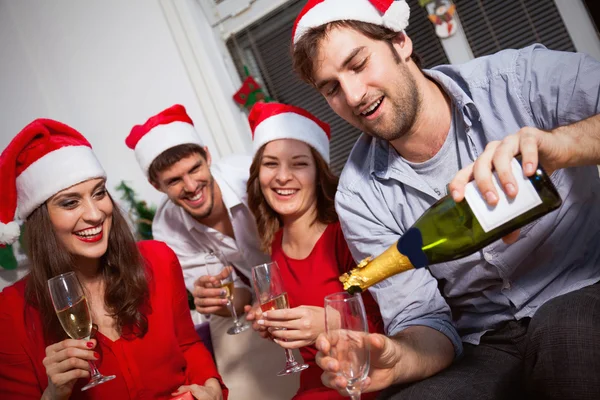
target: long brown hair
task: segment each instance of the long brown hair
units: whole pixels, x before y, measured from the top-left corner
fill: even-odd
[[[266,144],[257,151],[250,167],[250,175],[247,184],[248,201],[249,207],[255,218],[259,235],[261,242],[261,250],[271,255],[271,247],[275,234],[283,225],[281,218],[270,206],[266,200],[260,187],[259,176],[262,158]],[[319,222],[325,224],[329,224],[339,221],[335,208],[334,200],[339,178],[332,173],[328,165],[320,154],[311,146],[309,146],[315,163],[317,174],[315,183],[316,187],[316,200],[317,204],[316,209],[317,213],[313,222]]]
[[[349,20],[338,20],[316,27],[310,29],[293,45],[291,49],[293,64],[293,68],[302,80],[314,86],[314,68],[320,43],[333,28],[349,28],[354,30],[373,40],[377,40],[386,42],[390,48],[397,63],[401,61],[399,55],[393,45],[393,41],[400,33],[393,31],[390,29],[382,26],[361,21]],[[413,51],[411,58],[420,70],[422,65],[421,57]]]
[[[112,225],[109,236],[107,250],[101,259],[101,272],[105,285],[104,301],[107,308],[116,321],[116,325],[123,337],[127,338],[130,333],[141,338],[148,330],[147,318],[143,312],[148,304],[149,295],[148,278],[144,262],[128,224],[118,206],[109,195],[110,199],[113,204]],[[32,212],[25,222],[25,246],[31,265],[26,286],[26,301],[40,312],[44,328],[45,338],[49,343],[66,338],[52,304],[47,285],[48,279],[63,273],[73,271],[73,259],[57,237],[49,215],[46,202]]]

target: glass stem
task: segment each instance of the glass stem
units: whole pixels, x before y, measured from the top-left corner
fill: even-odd
[[[230,299],[228,299],[227,305],[228,307],[233,320],[234,325],[237,327],[240,325],[235,307],[232,300]]]
[[[289,349],[285,349],[286,361],[287,364],[296,364],[292,351]]]
[[[353,385],[348,385],[347,387],[347,391],[349,395],[351,400],[360,400],[361,396],[361,390],[355,386]]]
[[[91,372],[91,376],[90,379],[93,380],[94,380],[101,376],[96,366],[94,361],[90,360],[88,360]]]

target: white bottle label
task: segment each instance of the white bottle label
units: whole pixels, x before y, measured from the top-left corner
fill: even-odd
[[[466,185],[465,192],[465,198],[481,226],[486,233],[496,228],[542,203],[542,200],[530,181],[523,173],[521,166],[517,160],[513,159],[511,164],[513,175],[516,181],[518,189],[518,195],[513,199],[509,198],[505,193],[501,187],[496,173],[493,174],[493,182],[498,194],[499,200],[496,206],[492,206],[488,205],[476,186],[475,182],[471,182]]]

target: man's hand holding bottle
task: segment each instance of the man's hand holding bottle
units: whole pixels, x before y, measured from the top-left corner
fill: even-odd
[[[466,184],[473,180],[489,205],[496,205],[499,199],[498,194],[492,180],[492,172],[496,172],[501,186],[506,194],[513,199],[518,191],[511,168],[512,159],[519,153],[522,157],[522,164],[525,175],[529,177],[534,173],[539,163],[543,166],[548,176],[558,169],[572,166],[587,165],[600,163],[600,141],[597,134],[587,138],[589,146],[585,146],[573,133],[575,128],[585,131],[598,124],[597,116],[570,126],[556,129],[550,132],[530,127],[523,128],[515,134],[507,136],[501,141],[489,142],[484,152],[470,165],[459,171],[455,177],[448,186],[449,192],[457,203],[464,199]],[[519,238],[519,231],[515,231],[502,239],[508,244],[514,243]]]

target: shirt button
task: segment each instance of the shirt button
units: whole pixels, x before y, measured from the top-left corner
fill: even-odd
[[[484,252],[484,258],[487,262],[491,263],[492,262],[494,257],[492,253],[486,252]]]

